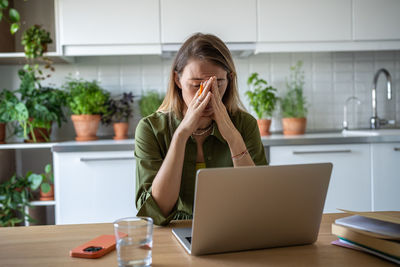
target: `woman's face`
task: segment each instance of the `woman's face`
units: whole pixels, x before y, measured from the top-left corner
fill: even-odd
[[[186,105],[185,110],[189,105],[199,88],[202,81],[207,81],[211,76],[216,76],[217,78],[218,89],[221,97],[222,98],[226,90],[228,84],[227,75],[227,71],[223,68],[209,61],[197,59],[191,59],[188,63],[184,68],[181,75],[175,74],[175,81],[179,88],[181,88],[182,92],[183,99]],[[202,117],[209,117],[213,114],[212,108],[210,103],[203,113]]]

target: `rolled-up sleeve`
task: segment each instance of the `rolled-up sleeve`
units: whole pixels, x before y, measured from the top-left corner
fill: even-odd
[[[151,124],[144,118],[139,123],[136,129],[135,136],[135,147],[136,169],[136,206],[138,210],[137,216],[146,216],[151,217],[156,225],[166,225],[174,218],[176,211],[176,206],[166,218],[162,213],[158,205],[152,196],[152,183],[162,164],[163,158],[161,154],[160,145],[157,139]]]
[[[241,124],[242,132],[242,136],[244,140],[247,149],[252,158],[255,165],[268,165],[266,158],[264,147],[262,143],[260,134],[256,119],[247,113],[243,113],[242,123]]]

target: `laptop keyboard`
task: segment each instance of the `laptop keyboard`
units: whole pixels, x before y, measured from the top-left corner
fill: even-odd
[[[191,242],[192,238],[190,237],[185,237],[190,244],[191,244]]]

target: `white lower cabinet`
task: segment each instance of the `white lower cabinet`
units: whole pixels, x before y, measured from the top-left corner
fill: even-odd
[[[119,218],[131,216],[135,216],[137,212],[135,205],[135,163],[133,151],[103,151],[99,152],[54,152],[53,154],[55,185],[56,211],[56,224],[102,223],[105,222],[112,222]]]
[[[373,208],[377,211],[384,211],[391,210],[400,211],[400,143],[380,143],[380,144],[371,144],[372,162],[373,188]]]
[[[343,144],[339,145],[307,145],[285,146],[274,146],[270,147],[270,165],[277,165],[312,163],[330,162],[334,165],[324,208],[324,213],[338,212],[337,208],[359,211],[369,211],[372,209],[371,190],[371,179],[370,148],[370,144],[354,144],[348,145]]]

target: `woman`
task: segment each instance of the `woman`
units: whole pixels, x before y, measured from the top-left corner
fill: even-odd
[[[189,38],[182,46],[176,55],[170,75],[170,81],[166,96],[163,102],[156,113],[142,119],[138,124],[135,135],[135,154],[137,167],[136,186],[137,190],[136,203],[138,210],[138,216],[149,216],[153,218],[155,224],[164,225],[175,219],[192,219],[196,170],[202,168],[209,167],[250,166],[267,164],[256,121],[252,116],[245,112],[238,95],[235,67],[230,52],[223,42],[215,36],[198,33]],[[221,195],[225,189],[221,187]]]

